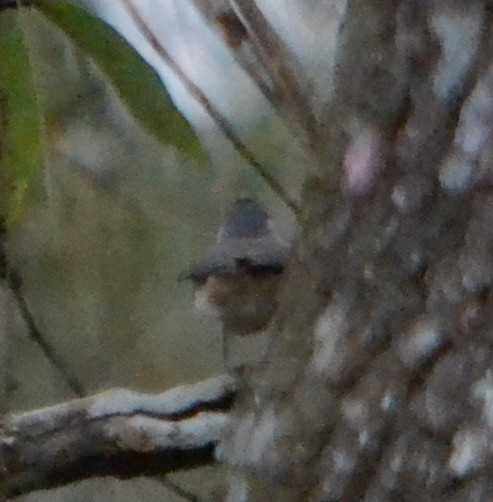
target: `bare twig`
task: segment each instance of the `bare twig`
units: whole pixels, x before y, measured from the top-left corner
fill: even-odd
[[[54,347],[48,342],[38,329],[26,300],[22,291],[22,282],[19,274],[13,268],[10,264],[7,255],[5,240],[6,233],[3,222],[0,222],[0,277],[4,278],[7,287],[12,294],[17,304],[20,313],[26,325],[29,338],[35,342],[40,348],[46,358],[60,374],[64,381],[76,396],[80,397],[84,396],[84,388],[76,376],[70,371],[62,357],[58,353]]]
[[[5,412],[5,398],[7,394],[8,382],[9,375],[8,372],[9,368],[8,351],[8,330],[7,321],[9,313],[10,304],[9,299],[9,293],[4,281],[0,276],[0,413]]]
[[[6,261],[4,240],[5,238],[5,226],[3,218],[0,215],[0,413],[5,412],[5,398],[7,393],[8,367],[8,332],[7,321],[10,309],[9,294],[6,276],[7,265]]]
[[[169,476],[163,476],[161,480],[162,484],[169,490],[175,493],[176,495],[189,502],[199,502],[199,497],[190,491],[185,489],[170,479]]]
[[[20,277],[18,273],[9,267],[7,271],[8,286],[15,299],[21,315],[26,325],[29,338],[36,343],[52,366],[56,369],[66,384],[77,397],[82,397],[86,394],[83,385],[71,370],[55,348],[48,341],[39,330],[36,324],[26,300],[22,291],[22,285]]]
[[[1,427],[0,456],[1,487],[11,496],[61,485],[94,476],[111,476],[126,478],[142,475],[152,475],[187,469],[214,462],[214,449],[229,422],[228,412],[236,389],[235,380],[225,375],[187,386],[182,386],[160,394],[151,395],[118,389],[34,411],[8,416]]]
[[[246,27],[233,10],[226,0],[218,5],[215,1],[191,0],[195,7],[208,22],[211,25],[217,27],[226,45],[227,45],[239,66],[247,73],[260,91],[273,107],[276,111],[280,112],[281,96],[275,91],[271,76],[266,74],[264,66],[259,63],[256,57],[251,50],[250,35]]]
[[[307,97],[309,89],[306,80],[301,84],[303,73],[295,58],[284,42],[258,7],[255,0],[229,0],[246,22],[248,28],[252,35],[250,39],[256,50],[259,60],[263,63],[276,87],[275,94],[280,96],[285,106],[288,104],[312,147],[317,141],[317,123],[308,103]]]
[[[241,139],[237,134],[232,125],[216,108],[202,91],[187,75],[160,42],[137,10],[132,0],[121,0],[127,9],[140,32],[162,59],[178,77],[191,95],[200,103],[214,121],[221,131],[232,144],[237,151],[255,170],[266,182],[269,186],[283,201],[293,212],[296,216],[300,213],[297,205],[285,192],[283,187],[267,169],[257,159],[254,154]]]
[[[20,274],[14,268],[9,261],[5,244],[5,238],[6,230],[2,224],[0,239],[0,260],[3,264],[3,274],[6,280],[6,284],[13,296],[17,304],[20,313],[26,325],[27,329],[28,337],[36,343],[52,366],[56,369],[66,384],[76,396],[82,397],[85,393],[82,385],[75,375],[72,373],[63,359],[56,350],[40,332],[35,322],[22,289],[22,282]],[[34,68],[32,51],[29,42],[29,35],[30,31],[25,18],[19,10],[16,20],[22,33],[28,54],[30,67]],[[0,0],[0,8],[23,7],[32,3],[18,0],[12,1],[4,1]],[[43,146],[47,146],[44,135],[44,117],[40,109],[38,110],[39,122],[41,125],[41,139]],[[37,96],[37,101],[40,101],[39,91],[38,86],[34,85],[32,90]],[[36,82],[37,79],[33,72],[33,77]]]
[[[277,34],[269,21],[252,1],[214,0],[192,0],[196,8],[211,25],[216,27],[238,64],[250,77],[286,125],[298,137],[302,137],[311,148],[317,140],[317,128],[315,116],[312,112],[307,98],[310,94],[309,85],[300,66],[281,38]]]

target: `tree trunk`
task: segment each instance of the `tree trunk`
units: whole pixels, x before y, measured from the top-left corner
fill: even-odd
[[[492,497],[493,429],[492,319],[493,239],[493,193],[490,189],[493,160],[493,21],[491,1],[430,2],[382,0],[378,2],[349,2],[339,47],[335,97],[326,116],[327,143],[305,185],[300,234],[282,293],[281,307],[273,324],[269,363],[253,370],[248,382],[250,390],[236,406],[236,429],[222,447],[234,477],[230,489],[230,500],[456,500],[485,500]]]

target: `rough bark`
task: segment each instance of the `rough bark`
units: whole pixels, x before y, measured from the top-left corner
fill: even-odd
[[[490,189],[493,160],[493,23],[491,2],[478,1],[428,2],[383,0],[379,2],[349,2],[339,50],[335,96],[326,119],[328,133],[326,153],[305,183],[301,233],[282,293],[281,308],[273,325],[270,363],[254,371],[250,379],[251,393],[236,406],[235,433],[225,442],[223,452],[236,476],[230,491],[230,500],[484,500],[492,497],[493,433],[492,321],[493,237],[493,194]]]
[[[493,8],[490,1],[382,0],[378,2],[349,2],[339,46],[335,93],[325,118],[318,123],[313,167],[305,183],[300,232],[281,296],[281,307],[274,322],[269,362],[243,376],[247,385],[240,394],[233,419],[232,434],[221,444],[220,457],[228,462],[233,475],[230,500],[484,500],[492,498],[493,433],[493,386],[492,365],[493,195],[491,191],[491,169],[493,162]]]
[[[40,489],[46,489],[95,476],[111,476],[123,478],[161,474],[181,469],[191,469],[214,461],[214,449],[229,423],[228,413],[235,387],[234,379],[223,375],[192,386],[183,386],[161,394],[151,395],[119,389],[26,413],[16,414],[5,417],[1,424],[0,451],[0,493],[13,496]]]

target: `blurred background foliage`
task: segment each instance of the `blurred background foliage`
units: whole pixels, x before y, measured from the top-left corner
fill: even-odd
[[[38,132],[42,149],[23,151],[30,164],[31,193],[9,227],[8,252],[12,265],[21,274],[25,295],[40,332],[55,347],[89,392],[117,386],[158,392],[180,383],[191,382],[222,372],[220,328],[214,321],[192,314],[192,285],[176,282],[177,274],[192,263],[211,244],[226,206],[245,190],[266,205],[279,223],[283,236],[290,238],[295,230],[292,214],[217,131],[197,132],[209,154],[201,160],[188,156],[174,144],[150,135],[136,120],[94,57],[90,56],[38,12],[26,9],[19,13],[1,13],[0,28],[3,41],[8,30],[20,30],[26,50],[13,66],[20,73],[1,73],[2,119],[0,126],[2,213],[13,186],[15,160],[9,156],[11,124],[21,120],[20,108],[5,107],[6,83],[18,85],[28,57],[33,76],[23,80],[23,91],[37,108],[39,128],[30,140],[34,149]],[[11,410],[30,409],[72,397],[69,389],[27,335],[21,316],[14,311],[10,325],[8,362],[11,387],[4,408]],[[261,99],[257,122],[248,121],[248,142],[292,196],[297,197],[303,176],[303,158],[298,144]],[[158,496],[165,500],[178,500],[156,480],[94,480],[57,490],[25,496],[21,500],[153,500]],[[203,494],[215,489],[214,467],[193,473],[176,475],[180,481]],[[134,79],[126,83],[134,94],[152,91]],[[173,131],[173,115],[161,117]],[[152,102],[154,95],[142,96],[143,101]],[[188,141],[195,142],[195,137],[189,134]]]

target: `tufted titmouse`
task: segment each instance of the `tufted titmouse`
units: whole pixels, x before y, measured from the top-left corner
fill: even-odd
[[[181,277],[193,280],[195,284],[195,308],[200,312],[211,314],[220,319],[225,337],[229,335],[246,335],[263,330],[268,324],[277,306],[276,296],[281,274],[286,263],[289,247],[279,236],[268,214],[261,205],[248,198],[241,198],[234,203],[224,225],[218,232],[216,242],[200,261]]]

